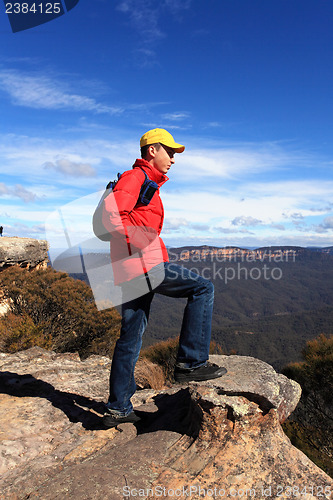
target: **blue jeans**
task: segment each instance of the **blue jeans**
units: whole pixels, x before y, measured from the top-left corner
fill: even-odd
[[[214,288],[211,282],[186,268],[173,263],[166,262],[164,266],[164,280],[153,291],[123,304],[122,309],[122,320],[121,333],[116,345],[112,361],[110,380],[110,392],[109,401],[107,405],[111,412],[124,417],[134,410],[130,400],[136,390],[134,375],[135,365],[138,359],[142,343],[142,338],[148,322],[151,302],[155,293],[177,298],[188,298],[184,313],[179,342],[179,348],[176,362],[178,367],[191,368],[202,366],[208,359],[211,334],[211,326],[214,297]]]

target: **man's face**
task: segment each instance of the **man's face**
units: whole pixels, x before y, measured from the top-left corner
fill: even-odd
[[[175,162],[174,155],[175,154],[173,149],[169,148],[166,146],[161,145],[159,149],[154,148],[154,156],[152,160],[152,163],[155,168],[160,172],[164,174],[166,174],[170,168],[172,164],[176,163]]]

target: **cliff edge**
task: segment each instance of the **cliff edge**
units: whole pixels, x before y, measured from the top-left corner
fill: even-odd
[[[48,244],[46,240],[37,240],[32,238],[12,237],[0,237],[0,270],[13,265],[18,265],[25,268],[43,268],[47,266],[48,258]]]
[[[103,402],[107,399],[110,358],[93,356],[82,362],[76,354],[57,354],[37,347],[13,354],[0,354],[0,449],[1,461],[0,498],[5,499],[116,499],[137,497],[192,498],[254,497],[265,498],[330,498],[333,481],[301,452],[293,447],[279,424],[293,411],[300,397],[300,388],[298,384],[277,373],[267,364],[254,358],[238,356],[212,356],[211,360],[227,367],[228,372],[224,377],[207,382],[178,385],[159,391],[148,389],[137,391],[132,401],[143,420],[138,425],[123,424],[114,429],[104,430],[101,425]]]

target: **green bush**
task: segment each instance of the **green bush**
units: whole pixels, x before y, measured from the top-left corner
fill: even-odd
[[[116,310],[112,309],[98,311],[95,304],[93,295],[89,286],[83,282],[70,277],[65,273],[56,271],[50,268],[30,271],[15,266],[0,272],[0,287],[10,306],[10,312],[0,319],[1,326],[0,330],[2,339],[6,337],[5,345],[8,353],[18,349],[19,345],[25,346],[38,345],[47,347],[59,352],[69,352],[78,351],[81,357],[86,357],[91,353],[112,356],[115,342],[120,330],[120,317]],[[13,320],[10,314],[21,318],[20,327],[13,336],[8,334],[8,326]]]

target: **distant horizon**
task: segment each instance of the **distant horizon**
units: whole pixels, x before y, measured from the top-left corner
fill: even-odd
[[[210,248],[217,248],[221,249],[226,248],[237,248],[247,250],[257,250],[263,248],[288,248],[315,249],[319,249],[321,250],[333,248],[333,245],[324,247],[318,246],[311,246],[306,247],[299,245],[275,245],[252,247],[241,247],[237,245],[227,245],[223,246],[213,245],[207,245],[204,244],[200,245],[185,245],[173,246],[165,245],[168,250],[176,249],[197,248],[201,248],[205,247]],[[53,248],[53,250],[57,255],[58,258],[61,254],[71,255],[71,250],[73,255],[78,255],[78,251],[80,250],[80,245],[76,245],[68,248]],[[82,253],[105,253],[109,254],[109,248],[98,248],[100,249],[92,248],[84,248]]]
[[[166,249],[179,248],[186,248],[190,247],[197,248],[203,247],[216,248],[236,248],[252,250],[263,248],[269,248],[273,247],[280,248],[284,247],[289,248],[294,247],[308,249],[324,249],[333,248],[333,245],[309,245],[305,246],[300,244],[275,244],[251,246],[233,244],[229,243],[224,245],[209,243],[202,243],[194,244],[192,243],[184,244],[180,244],[174,245],[166,244]],[[61,253],[68,252],[72,249],[75,250],[80,248],[80,244],[77,244],[70,247],[59,247],[53,246],[52,249],[59,254]],[[0,239],[3,238],[14,238],[33,239],[50,242],[45,238],[39,238],[27,236],[9,235],[3,235]],[[109,252],[109,242],[99,242],[99,246],[103,246],[106,248],[90,248],[89,251]],[[87,247],[83,249],[88,250]]]

